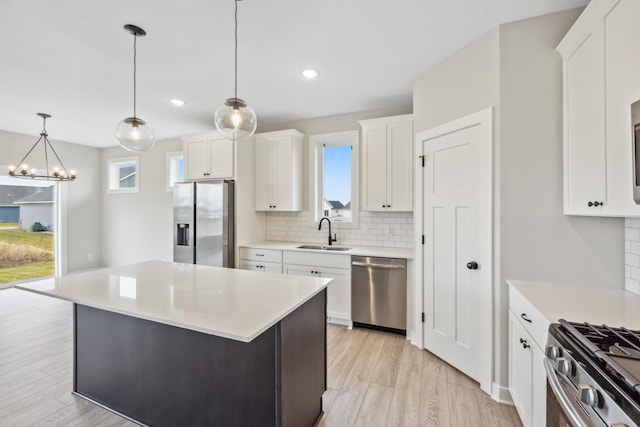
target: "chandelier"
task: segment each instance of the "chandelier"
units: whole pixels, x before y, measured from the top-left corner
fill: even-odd
[[[74,170],[68,171],[48,139],[48,134],[46,130],[46,119],[52,117],[48,114],[44,113],[38,113],[37,115],[43,118],[43,128],[40,134],[40,137],[23,158],[16,164],[19,166],[9,166],[9,174],[11,177],[28,179],[41,180],[72,181],[76,179],[76,174]],[[43,144],[45,164],[45,169],[43,173],[39,173],[36,168],[30,168],[26,162],[27,159],[42,140]],[[52,152],[59,165],[53,166],[50,170],[49,155],[49,151]]]

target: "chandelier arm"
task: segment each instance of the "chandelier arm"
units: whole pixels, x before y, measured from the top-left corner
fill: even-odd
[[[60,164],[61,168],[65,171],[67,177],[71,176],[70,175],[60,158],[50,142],[46,136],[45,139],[45,152],[46,150],[46,146],[48,145],[53,153]],[[47,161],[47,174],[49,174],[48,165],[48,158]]]
[[[45,171],[47,176],[49,176],[49,167],[48,156],[47,145],[51,146],[49,145],[51,144],[46,144],[48,143],[48,139],[45,132],[45,134],[43,136],[45,143],[44,143],[45,163],[45,167],[46,167]]]
[[[27,158],[35,148],[42,139],[44,137],[41,135],[40,137],[27,153],[20,161],[16,166],[16,168],[20,168],[20,167],[22,164]]]

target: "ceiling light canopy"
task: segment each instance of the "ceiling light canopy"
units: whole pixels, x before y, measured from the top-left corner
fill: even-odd
[[[248,106],[246,102],[237,96],[237,72],[238,44],[237,40],[238,28],[238,2],[242,0],[235,0],[235,72],[234,76],[235,82],[234,97],[227,99],[216,111],[214,117],[216,128],[227,138],[236,141],[250,137],[255,132],[257,125],[257,118],[253,109]]]
[[[175,99],[171,99],[170,101],[172,105],[180,107],[185,105],[185,101],[184,101],[180,99],[174,98]]]
[[[48,139],[48,134],[46,130],[46,119],[52,117],[48,114],[44,113],[38,113],[38,116],[42,117],[43,121],[43,128],[40,134],[40,137],[23,158],[17,163],[18,167],[14,166],[9,166],[9,175],[16,178],[21,178],[39,180],[71,181],[76,179],[76,174],[74,170],[68,171]],[[45,162],[45,168],[43,173],[39,173],[36,168],[29,168],[26,162],[29,156],[41,141],[43,141],[44,156]],[[59,165],[54,166],[49,170],[49,162],[48,153],[49,149],[53,153]]]
[[[306,69],[301,72],[302,76],[309,80],[314,79],[318,76],[318,71],[314,69],[310,68]]]
[[[145,29],[129,24],[124,26],[125,30],[134,36],[133,54],[133,117],[126,118],[118,123],[116,127],[116,137],[120,145],[127,150],[132,151],[139,152],[148,150],[154,145],[155,139],[153,128],[142,119],[136,116],[136,53],[136,42],[138,37],[142,37],[146,35]]]

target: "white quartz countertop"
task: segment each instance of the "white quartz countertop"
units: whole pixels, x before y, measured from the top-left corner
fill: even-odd
[[[315,249],[301,249],[297,246],[306,245],[315,245],[326,246],[326,244],[295,242],[264,241],[240,245],[240,247],[260,249],[265,249],[295,251],[318,253],[326,253],[378,257],[412,259],[414,258],[414,249],[404,248],[374,247],[358,246],[335,244],[332,246],[343,247],[348,247],[351,249],[344,251],[314,250]]]
[[[15,286],[18,288],[96,308],[245,342],[251,341],[325,288],[331,279],[295,276],[159,261],[148,261],[141,263],[72,274],[58,278],[47,279]]]
[[[587,322],[595,324],[605,324],[612,327],[618,327],[622,326],[632,329],[640,329],[640,295],[621,289],[615,289],[559,284],[513,280],[507,280],[508,284],[521,294],[551,322],[557,322],[560,318],[573,322]]]

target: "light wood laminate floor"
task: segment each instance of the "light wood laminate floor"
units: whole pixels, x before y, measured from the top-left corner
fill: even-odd
[[[517,413],[512,406],[498,404],[480,390],[478,384],[430,353],[416,348],[402,337],[387,333],[328,325],[328,389],[324,397],[324,415],[319,424],[324,427],[351,426],[521,426]],[[72,394],[72,307],[70,303],[14,289],[0,290],[0,426],[137,426],[106,410]]]

